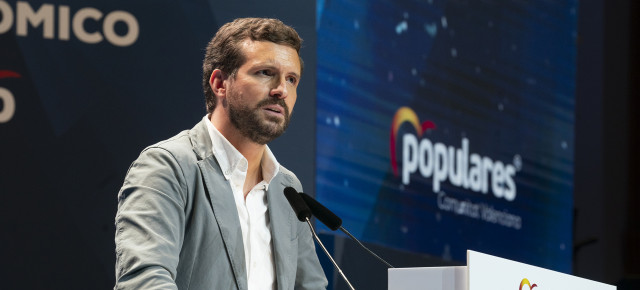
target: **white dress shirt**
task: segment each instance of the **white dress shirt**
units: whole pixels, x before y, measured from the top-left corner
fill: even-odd
[[[248,161],[212,124],[207,115],[205,117],[212,143],[213,153],[220,165],[224,175],[232,189],[241,226],[244,248],[248,290],[269,289],[276,289],[275,272],[275,266],[270,228],[270,222],[268,212],[266,191],[271,181],[279,171],[279,164],[267,145],[261,163],[263,180],[253,187],[248,194],[245,201],[243,187],[246,178],[248,166]]]

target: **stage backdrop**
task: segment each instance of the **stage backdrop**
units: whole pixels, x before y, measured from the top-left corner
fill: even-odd
[[[280,162],[300,176],[307,192],[317,191],[319,198],[345,219],[344,225],[363,240],[398,249],[429,254],[449,260],[464,261],[464,251],[469,248],[562,271],[570,269],[574,102],[576,2],[414,1],[231,1],[197,0],[90,1],[68,0],[30,1],[0,0],[0,224],[0,257],[4,258],[0,273],[3,289],[111,289],[114,281],[114,219],[117,193],[129,165],[144,147],[191,128],[205,113],[200,74],[204,47],[220,25],[237,17],[255,16],[276,17],[295,27],[306,41],[301,53],[306,63],[292,124],[286,134],[271,145]]]
[[[572,196],[573,192],[575,79],[577,1],[413,1],[317,0],[317,23],[318,38],[316,194],[319,200],[343,218],[345,227],[362,240],[398,249],[429,254],[448,260],[464,262],[467,248],[564,272],[571,272],[572,244]]]
[[[202,0],[82,1],[78,0],[8,1],[0,0],[0,199],[0,230],[0,256],[3,260],[0,272],[1,289],[113,289],[115,253],[114,238],[117,194],[129,166],[144,147],[171,137],[183,130],[192,128],[206,113],[201,85],[201,65],[207,43],[221,25],[238,17],[275,17],[295,27],[305,40],[302,53],[306,68],[298,90],[298,98],[289,130],[271,147],[280,162],[297,174],[307,188],[313,189],[315,89],[315,4],[302,1],[266,1],[254,0],[232,1]]]

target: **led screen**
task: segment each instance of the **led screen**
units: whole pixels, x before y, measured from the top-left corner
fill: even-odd
[[[316,198],[345,220],[343,225],[357,237],[383,246],[441,257],[446,260],[465,261],[467,248],[563,272],[571,271],[572,231],[576,31],[577,1],[357,1],[317,1],[318,61],[317,84],[317,155]]]

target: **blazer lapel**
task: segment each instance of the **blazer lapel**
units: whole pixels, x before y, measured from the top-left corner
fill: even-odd
[[[218,165],[213,157],[211,157],[199,162],[199,164],[209,195],[209,200],[213,209],[213,213],[217,222],[235,277],[238,288],[242,290],[247,289],[247,278],[244,253],[244,249],[240,223],[233,195],[230,186],[224,177]]]
[[[285,286],[294,284],[296,269],[297,242],[296,238],[298,221],[283,193],[284,188],[292,185],[286,183],[282,176],[281,172],[271,183],[267,192],[268,208],[270,220],[274,257],[276,268],[276,277],[279,290],[290,289]]]
[[[243,290],[248,290],[244,252],[244,248],[240,223],[231,187],[225,178],[220,167],[212,153],[212,147],[210,137],[204,120],[191,129],[190,134],[194,150],[201,160],[198,163],[207,191],[208,197],[228,255],[238,289]]]

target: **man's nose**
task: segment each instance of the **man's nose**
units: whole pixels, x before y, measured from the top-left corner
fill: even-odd
[[[276,98],[283,99],[287,97],[288,95],[288,85],[285,77],[277,77],[279,78],[274,78],[274,82],[272,90],[271,88],[270,96]]]

